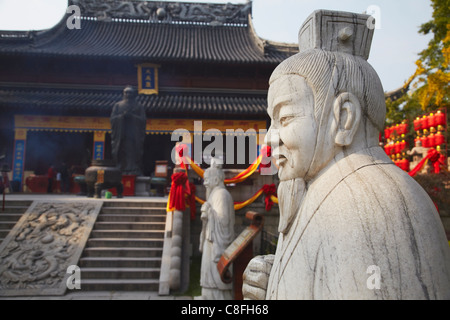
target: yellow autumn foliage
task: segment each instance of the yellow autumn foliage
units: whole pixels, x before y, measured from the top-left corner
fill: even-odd
[[[417,78],[417,82],[412,86],[417,88],[419,83],[424,84],[417,90],[418,99],[421,106],[424,111],[432,102],[436,107],[441,107],[445,106],[446,99],[450,96],[449,88],[450,78],[450,74],[447,70],[450,62],[450,24],[448,24],[446,36],[443,42],[442,54],[443,54],[442,68],[427,68],[420,59],[416,61],[416,72],[404,83],[404,88],[406,88]]]

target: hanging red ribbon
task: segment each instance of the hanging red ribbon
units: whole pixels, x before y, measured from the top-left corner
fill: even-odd
[[[178,172],[171,175],[172,182],[168,202],[168,211],[178,210],[180,211],[184,211],[186,207],[185,202],[185,194],[190,194],[187,174],[184,172]]]
[[[246,206],[247,206],[253,203],[260,195],[264,193],[265,195],[265,202],[266,206],[265,207],[266,211],[270,211],[274,203],[278,203],[278,199],[276,196],[276,188],[275,184],[269,185],[266,184],[255,193],[252,197],[247,200],[238,202],[234,202],[234,208],[235,210],[239,210]],[[199,198],[195,196],[194,195],[195,200],[201,204],[205,203],[205,200]]]
[[[187,169],[185,163],[183,162],[185,162],[184,158],[186,154],[187,156],[187,146],[184,144],[178,144],[176,147],[176,151],[178,155],[179,156],[181,161],[180,166],[183,170],[185,170]]]
[[[265,198],[265,207],[266,211],[270,211],[274,203],[272,199],[272,196],[276,196],[276,188],[275,184],[271,184],[271,185],[266,184],[262,187]]]
[[[428,160],[433,164],[435,174],[440,172],[440,166],[446,162],[442,159],[441,154],[435,149],[431,148],[428,152],[426,156],[417,164],[415,168],[412,169],[409,173],[410,176],[413,176],[417,174],[422,168]]]
[[[264,145],[261,150],[262,159],[260,165],[260,173],[262,168],[270,168],[271,166],[271,158],[272,154],[271,151],[271,147],[267,145]]]

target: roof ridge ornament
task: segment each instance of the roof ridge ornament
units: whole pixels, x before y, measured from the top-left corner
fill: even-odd
[[[306,20],[300,29],[298,38],[299,40],[299,48],[300,52],[310,49],[321,49],[327,51],[340,52],[362,57],[367,60],[369,56],[371,44],[373,36],[373,17],[365,14],[359,14],[339,11],[317,10],[312,13]]]
[[[252,2],[250,1],[243,4],[237,4],[225,3],[221,4],[186,2],[139,1],[109,0],[70,0],[71,4],[79,6],[83,17],[95,17],[102,21],[112,21],[115,19],[126,19],[147,20],[151,22],[162,22],[202,24],[209,24],[214,26],[226,24],[231,24],[248,25],[248,20],[252,10]]]

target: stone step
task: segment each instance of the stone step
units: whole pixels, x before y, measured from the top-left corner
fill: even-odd
[[[156,248],[134,247],[117,247],[113,248],[109,247],[87,247],[83,253],[83,257],[132,257],[136,258],[141,257],[162,257],[162,248]]]
[[[97,219],[97,222],[165,222],[166,220],[166,215],[150,214],[152,215],[139,214],[141,215],[125,214],[110,214],[100,213]]]
[[[14,227],[17,222],[18,221],[1,221],[2,219],[2,217],[0,217],[0,229],[5,230],[10,230]]]
[[[164,242],[164,238],[129,238],[125,239],[109,238],[90,238],[87,242],[87,247],[109,247],[113,248],[120,247],[124,248],[127,247],[143,247],[147,248],[162,247]]]
[[[150,215],[154,214],[157,215],[166,214],[166,208],[148,207],[150,208],[134,207],[103,207],[102,210],[102,214],[114,214],[127,215],[125,214],[132,215]]]
[[[22,217],[23,213],[1,213],[0,211],[0,220],[3,221],[9,221],[16,222]]]
[[[137,230],[164,230],[165,226],[165,222],[96,222],[94,226],[94,230],[98,231],[99,230],[130,230],[128,231]]]
[[[29,207],[32,203],[32,201],[30,200],[8,200],[8,195],[6,195],[5,207],[16,206]]]
[[[132,201],[105,201],[103,205],[103,208],[112,207],[136,207],[147,208],[152,207],[161,208],[165,208],[167,204],[167,202],[163,201],[147,201],[149,202],[140,201],[136,202]]]
[[[164,230],[95,230],[95,229],[91,231],[90,238],[112,238],[123,239],[127,240],[129,238],[164,238]]]
[[[144,279],[148,280],[153,279],[158,279],[160,272],[160,268],[81,268],[81,282],[84,279]]]
[[[81,279],[81,290],[88,291],[158,291],[159,287],[159,281],[154,279],[145,280],[141,279],[89,279],[85,280]]]
[[[79,263],[81,270],[81,289],[88,291],[109,291],[113,290],[128,291],[159,291],[159,279],[163,248],[166,216],[166,202],[139,202],[105,201],[88,240]]]
[[[21,214],[25,213],[28,208],[28,206],[5,206],[5,210],[3,211],[0,203],[0,217],[2,214],[9,213],[17,213]]]
[[[80,263],[79,267],[82,268],[86,267],[89,268],[159,268],[161,264],[161,257],[140,258],[120,257],[85,257],[80,259],[79,263]]]
[[[0,239],[3,241],[9,233],[10,231],[10,229],[0,229]]]

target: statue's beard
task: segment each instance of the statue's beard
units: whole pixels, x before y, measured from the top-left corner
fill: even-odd
[[[277,193],[278,195],[279,203],[280,217],[278,231],[284,234],[288,232],[299,210],[305,195],[306,189],[306,184],[303,178],[297,178],[292,180],[282,181],[279,184]]]

